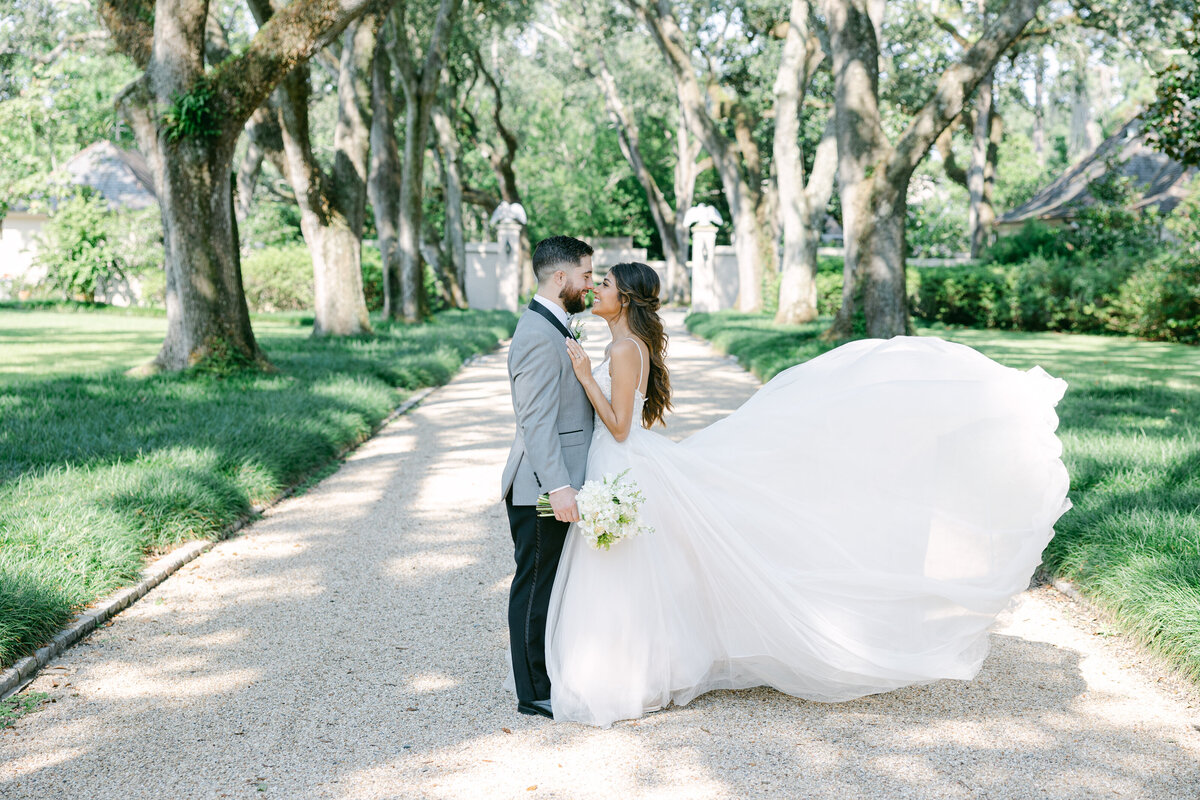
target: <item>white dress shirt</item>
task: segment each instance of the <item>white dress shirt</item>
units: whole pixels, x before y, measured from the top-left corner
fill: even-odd
[[[569,330],[569,316],[565,309],[557,304],[540,296],[535,294],[532,299],[550,310],[563,326]]]

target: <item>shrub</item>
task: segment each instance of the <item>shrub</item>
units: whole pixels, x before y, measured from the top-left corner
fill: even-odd
[[[307,246],[300,244],[258,249],[242,259],[243,283],[248,305],[252,311],[263,312],[311,310],[314,306],[313,267]],[[368,310],[377,313],[383,309],[383,280],[381,255],[377,246],[372,243],[364,243],[362,250],[362,269],[364,294]],[[432,268],[426,266],[424,285],[430,311],[435,312],[445,309]]]
[[[1148,260],[1126,251],[1102,260],[1035,256],[1021,264],[919,269],[920,280],[912,302],[913,315],[925,320],[972,327],[1007,328],[1032,331],[1053,330],[1098,333],[1118,333],[1165,341],[1200,342],[1200,258],[1186,251],[1166,253]]]
[[[936,194],[923,203],[911,204],[908,209],[905,236],[905,243],[908,255],[933,258],[953,256],[969,250],[965,204],[941,194]]]
[[[1187,252],[1171,254],[1155,259],[1136,271],[1120,288],[1114,318],[1115,328],[1148,339],[1200,344],[1200,259]]]
[[[1029,220],[1017,233],[1001,237],[982,253],[981,258],[985,263],[1010,264],[1022,262],[1035,255],[1048,257],[1065,256],[1071,252],[1073,245],[1063,230],[1054,228],[1036,220]]]
[[[957,325],[1007,328],[1014,327],[1014,318],[1017,314],[1015,289],[1016,271],[1008,267],[992,265],[977,266],[921,268],[911,307],[914,314],[923,319]]]
[[[306,246],[297,245],[270,247],[254,251],[241,260],[243,285],[249,309],[258,312],[290,311],[311,310],[314,304],[313,269],[311,256]]]
[[[259,192],[250,206],[249,215],[238,224],[241,247],[253,250],[264,247],[284,247],[294,245],[302,245],[304,242],[300,226],[300,211],[296,204],[275,200]]]
[[[843,276],[840,272],[818,272],[815,278],[817,293],[817,307],[819,316],[834,316],[840,308],[842,300]]]
[[[1189,342],[1200,341],[1200,235],[1194,223],[1200,216],[1200,191],[1195,190],[1165,223],[1179,245],[1164,252],[1160,237],[1164,222],[1156,214],[1132,211],[1132,183],[1114,171],[1088,186],[1093,201],[1080,209],[1068,228],[1054,229],[1036,221],[1026,224],[1018,234],[1000,240],[987,251],[982,266],[923,270],[923,279],[913,302],[914,313],[924,319],[958,325],[1029,330],[1067,330],[1084,333],[1124,333],[1154,339]]]
[[[374,312],[382,311],[383,305],[383,282],[381,254],[377,244],[364,242],[362,249],[362,270],[365,300],[368,310]]]
[[[160,272],[162,263],[161,232],[157,209],[122,211],[110,209],[106,200],[88,187],[81,187],[60,199],[44,229],[35,263],[46,270],[45,285],[68,299],[94,301],[97,292],[125,281]]]
[[[1016,288],[1019,310],[1013,325],[1025,330],[1069,330],[1077,332],[1103,332],[1112,330],[1112,321],[1116,313],[1115,301],[1121,286],[1137,266],[1135,259],[1129,252],[1118,252],[1107,258],[1097,259],[1035,257],[1013,268],[1017,273]]]
[[[1157,246],[1161,235],[1162,221],[1153,210],[1139,211],[1132,208],[1137,195],[1132,178],[1120,174],[1115,166],[1110,164],[1110,170],[1089,185],[1088,190],[1093,202],[1081,207],[1071,224],[1071,241],[1083,256],[1104,257],[1117,252],[1146,252]]]

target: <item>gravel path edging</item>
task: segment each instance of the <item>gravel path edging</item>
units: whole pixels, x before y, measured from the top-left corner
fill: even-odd
[[[55,658],[143,596],[180,568],[220,542],[229,538],[260,517],[268,510],[294,494],[308,479],[310,475],[264,503],[256,505],[210,540],[197,540],[186,543],[150,563],[136,584],[123,588],[84,610],[64,628],[52,637],[49,643],[0,672],[0,700],[6,699],[26,686]],[[341,461],[372,438],[384,427],[416,407],[442,386],[435,386],[419,390],[395,408],[360,440],[347,445],[331,460],[313,472],[318,473],[330,465]],[[481,353],[464,360],[461,369],[485,354]]]
[[[441,390],[363,445],[332,475],[327,468],[262,519],[193,561],[43,670],[25,691],[47,694],[44,702],[0,735],[0,795],[17,800],[159,800],[163,797],[295,797],[307,800],[452,800],[548,797],[594,800],[646,797],[847,800],[882,797],[940,800],[1108,799],[1193,800],[1200,777],[1199,701],[1182,701],[1146,672],[1127,644],[1044,581],[1022,597],[992,641],[992,653],[976,681],[943,681],[841,704],[810,703],[767,689],[709,693],[684,707],[604,730],[517,715],[505,690],[506,596],[511,574],[511,536],[494,488],[514,425],[502,351],[480,359]],[[678,407],[665,433],[678,440],[724,417],[753,393],[759,383],[688,336],[672,337]],[[597,364],[600,340],[585,345]]]

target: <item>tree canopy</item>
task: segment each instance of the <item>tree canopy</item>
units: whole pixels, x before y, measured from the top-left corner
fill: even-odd
[[[318,332],[366,333],[357,252],[364,239],[379,240],[386,314],[411,321],[428,312],[427,289],[442,303],[463,304],[463,241],[490,237],[489,216],[499,201],[521,202],[530,218],[522,247],[554,233],[628,238],[671,266],[674,299],[684,299],[688,207],[713,204],[724,219],[720,236],[738,248],[742,309],[779,308],[781,321],[798,321],[816,316],[816,247],[827,229],[841,225],[848,243],[841,334],[864,309],[882,335],[904,331],[903,276],[906,258],[977,252],[992,238],[995,217],[1024,201],[1139,113],[1156,148],[1190,166],[1200,161],[1200,69],[1196,66],[1195,0],[1026,0],[922,3],[915,0],[507,0],[372,0],[100,2],[96,8],[47,0],[13,0],[0,15],[0,196],[5,205],[49,203],[66,158],[99,138],[143,151],[154,170],[159,193],[206,197],[184,218],[163,217],[164,261],[177,267],[166,291],[189,294],[198,266],[178,261],[200,241],[217,243],[204,263],[225,265],[207,278],[231,293],[175,367],[204,352],[203,337],[231,337],[257,359],[238,317],[237,259],[254,248],[305,242],[318,272]],[[192,219],[217,220],[227,205],[236,209],[209,234],[190,227]],[[200,164],[237,179],[195,182]]]

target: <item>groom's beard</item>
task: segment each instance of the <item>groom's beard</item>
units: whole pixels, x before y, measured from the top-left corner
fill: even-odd
[[[568,287],[564,287],[560,292],[559,297],[563,302],[565,310],[570,314],[575,314],[583,312],[586,309],[585,296],[587,289],[572,290]]]

